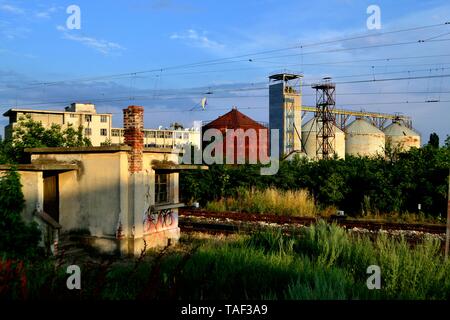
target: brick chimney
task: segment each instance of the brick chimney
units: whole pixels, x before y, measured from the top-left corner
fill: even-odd
[[[124,142],[132,148],[128,155],[129,171],[131,173],[136,173],[142,171],[143,167],[143,153],[144,145],[143,118],[144,108],[140,106],[130,106],[123,110],[124,122]]]

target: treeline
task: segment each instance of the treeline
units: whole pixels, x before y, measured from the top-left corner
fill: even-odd
[[[320,207],[334,206],[350,215],[358,215],[370,213],[423,213],[436,217],[446,215],[447,207],[448,178],[450,166],[450,139],[447,139],[446,145],[441,147],[431,144],[419,149],[413,148],[408,152],[400,153],[387,149],[387,156],[374,158],[347,156],[345,160],[331,160],[311,161],[299,157],[291,161],[281,161],[278,174],[271,176],[261,176],[259,166],[253,165],[211,165],[208,170],[181,172],[180,177],[181,194],[184,201],[199,201],[202,206],[209,201],[236,196],[240,188],[252,188],[263,189],[274,187],[283,190],[308,189]]]

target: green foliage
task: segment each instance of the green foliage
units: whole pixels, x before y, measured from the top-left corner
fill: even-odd
[[[431,133],[430,136],[429,140],[428,145],[435,148],[439,148],[439,136],[435,133]]]
[[[29,298],[90,299],[125,300],[144,299],[175,299],[179,300],[228,299],[293,299],[297,300],[336,299],[433,299],[448,300],[450,296],[450,261],[445,261],[438,242],[427,238],[412,247],[403,239],[396,239],[381,235],[373,241],[364,235],[358,236],[337,226],[320,222],[310,228],[292,229],[289,236],[276,229],[259,231],[249,236],[235,236],[228,239],[211,238],[192,241],[182,240],[182,247],[150,253],[145,259],[133,261],[121,259],[113,263],[87,263],[81,266],[83,273],[83,290],[76,292],[67,290],[65,283],[67,276],[65,266],[55,266],[47,260],[24,264],[25,268]],[[381,290],[369,290],[366,285],[367,269],[371,265],[378,265],[381,269]],[[9,288],[8,297],[20,299],[23,295],[19,292],[23,286],[19,285]]]
[[[317,204],[323,208],[330,206],[337,207],[350,215],[372,214],[423,213],[436,217],[445,215],[447,204],[448,177],[450,165],[450,147],[435,148],[429,145],[419,149],[414,147],[407,153],[392,149],[387,158],[372,158],[347,156],[345,160],[329,160],[311,161],[298,157],[292,161],[281,161],[278,174],[271,176],[260,176],[259,165],[242,165],[238,166],[212,165],[209,170],[187,171],[180,174],[181,195],[187,200],[194,199],[205,205],[209,202],[229,197],[237,197],[242,189],[249,190],[253,188],[263,190],[274,187],[280,190],[294,190],[307,189],[313,196]],[[418,207],[419,202],[422,208],[420,213]]]
[[[447,135],[444,145],[445,147],[450,149],[450,135]]]
[[[20,118],[16,126],[14,127],[12,140],[4,141],[0,149],[0,163],[23,162],[27,161],[27,155],[24,151],[25,148],[56,147],[76,147],[91,146],[91,143],[89,139],[83,136],[83,127],[81,126],[76,129],[70,124],[65,128],[63,130],[60,125],[53,124],[50,128],[45,128],[40,121],[34,121],[28,114],[28,116]]]
[[[16,170],[10,170],[0,177],[0,252],[3,252],[12,257],[33,256],[36,252],[37,245],[40,239],[40,232],[35,224],[26,224],[21,217],[21,211],[23,210],[25,201],[21,190],[20,177]]]

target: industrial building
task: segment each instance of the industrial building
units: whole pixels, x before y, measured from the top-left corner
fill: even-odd
[[[299,154],[314,160],[337,157],[343,159],[345,155],[368,156],[384,155],[387,141],[393,146],[405,151],[413,147],[421,147],[421,135],[412,128],[412,121],[410,117],[402,115],[348,110],[335,108],[336,101],[335,96],[336,86],[328,79],[312,86],[316,91],[316,106],[302,106],[302,75],[293,73],[279,73],[269,76],[269,128],[280,130],[280,158],[286,158],[294,154]],[[312,114],[309,120],[303,125],[308,114]]]
[[[409,128],[400,122],[395,121],[383,130],[386,138],[386,142],[391,142],[392,146],[401,148],[403,150],[407,151],[413,147],[418,148],[420,147],[421,137],[419,133],[410,128]]]
[[[269,89],[269,126],[271,130],[275,129],[279,130],[279,144],[280,156],[289,155],[294,152],[302,152],[301,141],[302,108],[301,83],[301,75],[290,73],[283,73],[281,74],[274,74],[269,77],[270,84]]]
[[[317,157],[317,135],[318,129],[317,120],[314,116],[302,126],[302,144],[303,150],[306,155],[310,155],[311,158],[316,159]],[[335,125],[333,125],[333,129],[335,137],[334,150],[337,157],[341,159],[345,159],[345,146],[346,140],[345,133]],[[321,159],[321,155],[319,155],[319,159]],[[323,124],[318,124],[321,126]],[[319,130],[320,131],[320,126]]]
[[[384,154],[385,142],[385,133],[364,119],[358,118],[350,124],[346,129],[346,135],[345,146],[346,154],[356,156],[375,156]]]

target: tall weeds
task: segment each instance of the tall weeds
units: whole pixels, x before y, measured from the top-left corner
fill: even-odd
[[[216,201],[208,202],[206,208],[210,211],[236,211],[254,213],[265,213],[281,215],[296,216],[313,217],[318,213],[312,196],[305,190],[292,190],[284,191],[273,188],[269,188],[264,190],[252,189],[251,190],[240,188],[235,197],[230,197]]]

